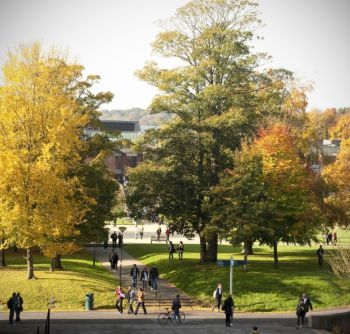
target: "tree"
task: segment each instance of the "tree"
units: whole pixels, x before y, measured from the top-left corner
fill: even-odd
[[[278,266],[278,255],[277,248],[280,241],[289,243],[308,244],[315,238],[320,227],[320,212],[316,196],[313,190],[314,178],[312,173],[300,159],[294,137],[286,125],[277,123],[272,125],[267,130],[261,130],[253,145],[255,151],[262,156],[263,162],[263,179],[266,186],[266,199],[263,216],[265,229],[262,232],[260,241],[271,245],[274,249],[274,262],[276,269]]]
[[[225,171],[221,179],[219,184],[215,189],[216,200],[214,202],[214,209],[213,222],[221,228],[222,237],[230,237],[233,244],[240,242],[244,242],[244,253],[245,259],[253,252],[252,247],[254,241],[260,239],[265,228],[264,225],[265,209],[267,200],[266,187],[263,176],[263,161],[262,156],[254,152],[246,142],[240,151],[235,153],[234,158],[234,169]]]
[[[154,62],[149,63],[137,74],[141,79],[158,88],[159,94],[155,96],[150,106],[151,113],[166,111],[175,114],[174,119],[167,125],[149,135],[146,149],[148,161],[129,172],[128,196],[128,207],[134,208],[133,215],[152,214],[158,213],[171,222],[174,229],[189,235],[198,233],[200,238],[201,261],[216,261],[217,251],[217,237],[218,229],[211,223],[213,195],[212,190],[218,183],[221,172],[232,165],[232,157],[227,153],[239,148],[242,140],[253,136],[262,120],[271,111],[267,107],[273,100],[271,94],[261,93],[274,85],[273,77],[259,71],[258,66],[264,55],[252,53],[251,42],[254,36],[253,31],[260,22],[257,15],[256,4],[248,0],[194,0],[177,10],[169,25],[169,29],[159,34],[153,44],[154,52],[163,57],[174,58],[179,61],[179,67],[168,69],[161,68]],[[274,88],[273,98],[282,90]],[[140,191],[147,197],[143,202],[139,195]],[[141,176],[148,181],[148,185],[143,184]]]
[[[350,139],[346,139],[341,142],[340,151],[337,156],[336,160],[333,164],[326,166],[323,172],[323,175],[331,190],[327,199],[326,200],[327,203],[334,206],[344,213],[343,219],[337,222],[341,225],[348,225],[350,217],[350,191],[349,187],[350,177],[350,167],[349,163],[350,159]]]
[[[84,148],[83,131],[87,124],[96,118],[99,105],[112,99],[111,93],[92,94],[90,88],[99,77],[90,75],[85,81],[82,76],[83,66],[67,62],[67,58],[54,50],[44,53],[37,42],[27,46],[20,47],[17,53],[10,53],[7,62],[3,67],[4,83],[0,90],[0,116],[2,132],[0,139],[0,203],[1,226],[6,234],[5,247],[15,241],[18,246],[27,249],[28,279],[34,278],[33,255],[32,251],[35,246],[48,252],[54,250],[62,241],[77,234],[77,225],[81,223],[85,207],[75,200],[77,193],[84,197],[80,181],[69,173],[81,164],[79,152]]]

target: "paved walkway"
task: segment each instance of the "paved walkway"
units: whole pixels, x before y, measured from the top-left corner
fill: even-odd
[[[96,248],[96,260],[100,262],[108,271],[116,277],[116,286],[121,281],[123,287],[126,287],[131,284],[131,279],[130,272],[133,265],[135,263],[141,272],[145,265],[133,258],[124,250],[117,248],[115,250],[118,254],[119,259],[117,272],[110,268],[109,255],[112,249]],[[176,295],[180,293],[182,302],[185,307],[193,307],[197,305],[194,299],[190,297],[166,280],[160,278],[158,281],[158,290],[157,294],[151,291],[150,287],[148,286],[145,292],[146,303],[146,307],[154,308],[155,307],[159,308],[170,307],[173,299],[175,299]],[[139,279],[137,282],[137,288],[142,287],[142,283]],[[91,253],[92,249],[90,249]]]

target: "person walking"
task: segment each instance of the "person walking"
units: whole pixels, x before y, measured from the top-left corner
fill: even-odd
[[[226,298],[223,304],[222,309],[225,313],[225,318],[226,326],[232,326],[233,316],[234,301],[233,300],[232,295],[229,295],[228,298]]]
[[[335,230],[333,233],[333,245],[336,246],[337,242],[337,233]]]
[[[116,290],[115,289],[115,294],[117,299],[116,304],[116,309],[121,313],[123,313],[123,301],[125,297],[124,291],[119,284]]]
[[[121,248],[123,243],[123,234],[119,232],[117,238],[118,236],[118,247]]]
[[[296,310],[297,320],[297,324],[296,328],[299,329],[301,329],[304,322],[304,318],[306,313],[306,307],[302,295],[299,299]]]
[[[9,310],[9,324],[13,324],[14,317],[15,313],[15,309],[17,302],[17,297],[15,292],[14,292],[7,302],[7,306]]]
[[[180,241],[178,247],[177,246],[179,260],[182,260],[183,258],[184,249],[184,245],[182,241]]]
[[[128,304],[128,314],[133,314],[134,312],[133,307],[133,303],[135,299],[135,292],[131,285],[130,287],[129,285],[126,295],[126,297]]]
[[[23,310],[23,302],[24,302],[22,297],[19,292],[16,295],[15,312],[16,317],[15,320],[16,322],[20,322],[21,321],[20,316],[20,314]]]
[[[140,238],[142,241],[144,232],[144,228],[143,224],[142,224],[139,231],[140,235]]]
[[[182,318],[181,320],[179,313],[181,306],[180,296],[179,293],[173,301],[172,304],[172,309],[174,312],[173,319],[171,320],[175,320],[177,316],[179,322],[182,322]]]
[[[213,308],[212,306],[212,310],[213,312],[216,307],[218,308],[218,312],[220,312],[220,309],[222,297],[222,287],[221,283],[217,283],[217,286],[213,293],[214,303]]]
[[[322,245],[320,245],[318,250],[317,251],[318,261],[320,268],[323,264],[324,252],[323,246],[322,248]]]
[[[148,282],[148,280],[149,276],[148,271],[146,267],[144,267],[142,272],[141,273],[141,278],[143,290],[145,290],[147,286]]]
[[[169,241],[168,251],[169,255],[169,260],[172,259],[173,259],[173,255],[175,251],[175,248],[172,241]]]
[[[310,298],[305,294],[307,293],[303,293],[302,297],[305,305],[305,313],[303,325],[304,324],[306,323],[306,316],[310,309],[312,312],[313,308],[312,305]]]
[[[112,244],[112,248],[114,249],[116,247],[117,235],[115,231],[111,234]]]
[[[144,313],[144,314],[148,314],[147,313],[145,306],[145,296],[144,292],[142,288],[139,288],[139,290],[137,296],[137,304],[136,309],[134,314],[137,315],[140,305],[142,306]]]
[[[169,241],[170,235],[171,231],[170,233],[170,229],[168,226],[165,232],[167,241]]]
[[[138,267],[137,268],[136,264],[133,264],[133,268],[132,266],[130,273],[132,285],[133,288],[136,288],[137,286],[137,280],[139,276],[140,278],[140,275]]]
[[[157,291],[158,287],[157,285],[159,274],[159,273],[157,268],[154,263],[150,271],[149,276],[151,283],[151,290],[153,291]]]

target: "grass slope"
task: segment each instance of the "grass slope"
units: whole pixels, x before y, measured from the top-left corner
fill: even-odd
[[[322,269],[318,267],[316,248],[293,246],[279,246],[279,253],[280,266],[277,270],[273,268],[272,251],[267,247],[254,247],[255,255],[248,257],[249,264],[246,273],[242,267],[234,267],[233,289],[236,310],[241,311],[294,311],[296,306],[298,296],[305,291],[312,300],[314,308],[323,308],[350,305],[350,281],[338,279],[331,271],[326,263]],[[229,267],[218,267],[214,264],[200,265],[199,260],[199,245],[185,245],[184,261],[176,259],[168,261],[167,245],[147,245],[137,244],[125,246],[128,253],[148,265],[156,263],[161,275],[173,283],[183,291],[209,304],[212,302],[212,294],[217,282],[222,282],[225,296],[229,291]],[[237,260],[243,258],[239,249],[224,245],[220,245],[218,259],[229,259],[231,255]]]
[[[85,303],[85,294],[89,292],[94,292],[95,308],[100,309],[104,309],[113,308],[115,301],[113,293],[116,282],[113,276],[109,273],[98,263],[93,268],[90,254],[84,251],[62,258],[62,264],[65,270],[61,271],[49,272],[49,260],[38,253],[34,256],[36,280],[26,280],[26,263],[24,257],[24,252],[19,251],[16,253],[7,252],[6,259],[8,266],[4,268],[0,268],[0,299],[1,303],[5,303],[12,294],[12,292],[20,292],[24,299],[24,310],[46,310],[48,301],[51,296],[55,297],[56,303],[55,309],[60,310],[83,310]]]

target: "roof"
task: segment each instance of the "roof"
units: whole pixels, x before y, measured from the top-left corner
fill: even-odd
[[[102,124],[101,130],[113,131],[128,132],[140,132],[141,130],[139,121],[120,121],[104,120],[100,120]]]

